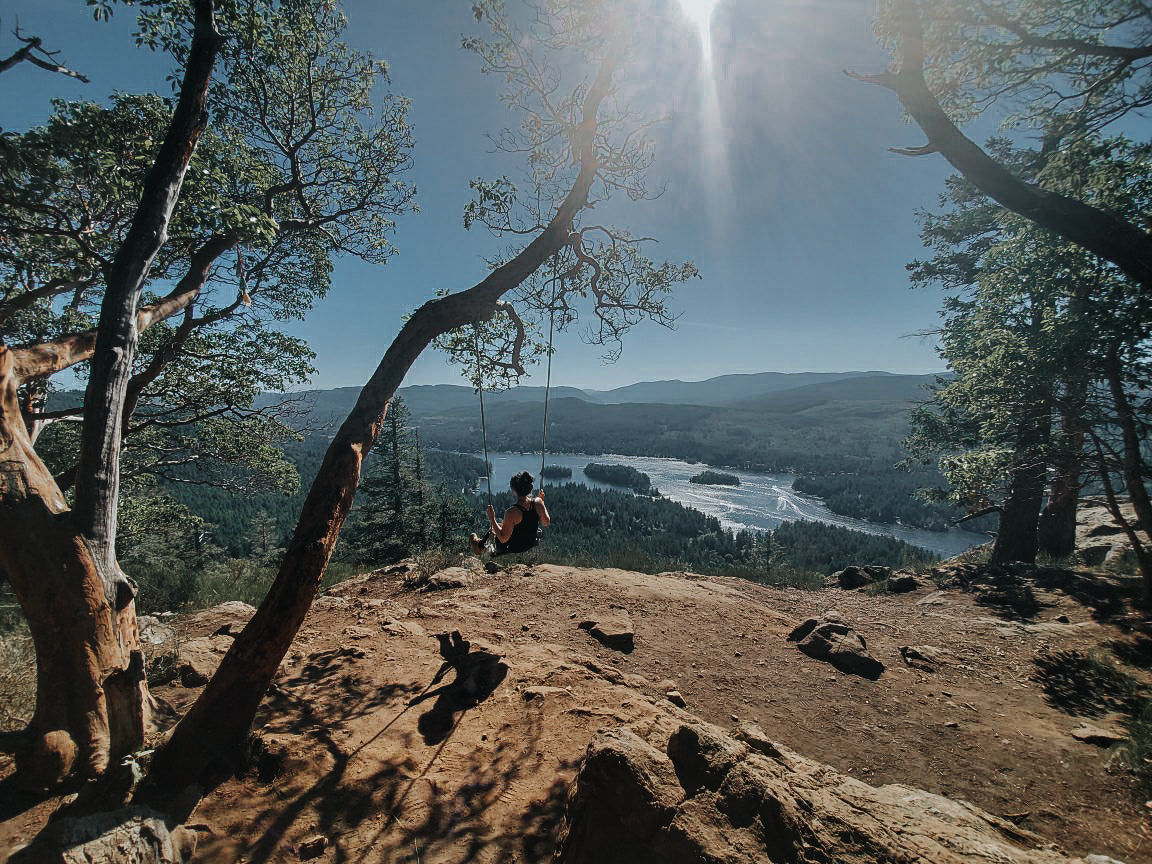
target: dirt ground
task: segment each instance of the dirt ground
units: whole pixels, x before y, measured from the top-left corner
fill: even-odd
[[[1125,698],[1100,671],[1111,664],[1147,682],[1152,650],[1141,615],[1130,607],[1131,586],[1065,576],[1034,587],[1038,607],[1027,621],[1013,620],[1009,609],[979,604],[972,592],[928,583],[913,592],[775,589],[740,580],[675,573],[652,575],[537,564],[489,574],[478,569],[446,571],[442,591],[406,589],[402,571],[372,573],[337,586],[316,602],[258,719],[251,769],[204,800],[190,819],[201,837],[197,861],[533,862],[547,860],[579,760],[596,729],[636,722],[670,708],[667,693],[678,690],[687,711],[717,725],[753,720],[775,741],[874,785],[900,783],[968,801],[1048,838],[1071,855],[1103,854],[1128,863],[1152,862],[1152,811],[1115,753],[1069,734],[1084,722],[1122,730]],[[861,634],[886,669],[877,680],[850,675],[803,654],[786,637],[801,621],[832,611]],[[454,668],[444,671],[435,635],[459,630],[476,660],[464,689]],[[634,650],[612,650],[579,625],[624,615],[634,628]],[[0,822],[0,850],[22,842],[53,806],[50,802]],[[204,612],[178,624],[182,640],[219,632],[228,617]],[[174,714],[192,702],[199,689],[172,684],[154,690]],[[902,658],[900,648],[912,647],[935,663]]]

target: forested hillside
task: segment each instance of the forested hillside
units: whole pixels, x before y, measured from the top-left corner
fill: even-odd
[[[815,473],[858,470],[880,460],[892,466],[902,457],[900,442],[907,429],[907,402],[853,404],[842,401],[824,401],[795,411],[655,404],[594,405],[570,398],[551,399],[548,432],[549,449],[558,452],[661,456],[718,466],[770,472]],[[542,403],[515,402],[493,406],[487,413],[488,441],[491,450],[530,451],[538,449],[542,417]],[[472,451],[480,448],[480,421],[478,409],[457,409],[432,416],[417,417],[424,441],[440,449]]]

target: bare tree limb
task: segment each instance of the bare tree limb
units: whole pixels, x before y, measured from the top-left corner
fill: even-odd
[[[941,154],[979,189],[1005,207],[1114,263],[1138,283],[1145,292],[1152,293],[1152,237],[1128,221],[1072,198],[1049,191],[1016,177],[959,130],[930,91],[924,77],[925,47],[919,7],[916,0],[894,0],[900,42],[898,70],[881,76],[851,76],[859,80],[880,85],[895,92],[906,111],[928,137],[927,146]]]
[[[17,39],[25,44],[10,56],[0,60],[0,73],[7,71],[22,62],[28,62],[47,71],[60,74],[74,78],[84,83],[91,83],[87,77],[77,72],[55,62],[54,58],[60,52],[51,52],[42,48],[42,40],[38,37],[23,37],[18,29],[13,33]]]

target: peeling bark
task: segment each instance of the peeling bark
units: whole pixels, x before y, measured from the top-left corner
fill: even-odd
[[[75,770],[87,778],[102,775],[113,760],[141,746],[150,718],[151,698],[148,694],[133,602],[134,590],[115,562],[116,507],[119,485],[119,449],[126,386],[137,339],[139,290],[161,245],[191,155],[206,123],[205,98],[220,39],[214,26],[212,0],[195,0],[195,32],[179,100],[167,134],[146,181],[134,222],[109,271],[97,334],[76,334],[53,345],[15,351],[0,346],[0,566],[8,575],[30,627],[37,654],[37,705],[30,726],[32,746],[18,761],[24,783],[37,788],[52,786]],[[85,422],[75,508],[70,511],[59,487],[37,454],[16,397],[20,383],[77,361],[81,354],[92,357],[92,372],[85,401]]]
[[[107,602],[90,550],[71,526],[67,504],[50,472],[36,454],[26,427],[20,418],[11,352],[0,348],[0,566],[6,572],[29,624],[37,655],[37,695],[30,750],[17,756],[23,784],[37,789],[50,787],[76,769],[86,776],[101,775],[113,758],[141,743],[151,704],[143,680],[143,662],[132,604],[118,610]],[[105,688],[110,679],[115,679],[115,698],[111,705]]]

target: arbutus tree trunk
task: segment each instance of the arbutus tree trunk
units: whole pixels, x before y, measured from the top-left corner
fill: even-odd
[[[405,323],[330,444],[307,497],[275,581],[253,618],[233,643],[207,687],[153,759],[148,796],[166,797],[196,783],[208,789],[233,772],[242,759],[251,723],[267,689],[310,608],[359,483],[364,458],[369,454],[387,417],[388,407],[411,365],[436,337],[494,313],[498,296],[518,285],[529,273],[502,272],[503,268],[483,283],[466,292],[434,300],[419,308]],[[534,257],[543,262],[552,251],[544,246],[561,243],[562,230],[548,229],[538,249],[529,248],[506,267]]]
[[[390,404],[412,364],[437,337],[493,315],[502,296],[521,284],[567,243],[576,215],[584,208],[599,166],[594,148],[598,108],[609,92],[615,64],[612,57],[605,60],[583,100],[582,149],[578,152],[580,171],[548,225],[518,254],[469,290],[428,301],[413,313],[400,330],[330,444],[308,494],[275,581],[251,620],[233,643],[209,684],[155,755],[142,797],[171,807],[178,794],[193,784],[207,790],[232,774],[241,763],[253,719],[264,696],[312,604],[359,482],[363,461],[372,448],[385,421]]]
[[[207,90],[219,45],[212,0],[195,0],[195,29],[179,97],[168,130],[145,182],[141,200],[127,235],[105,275],[106,288],[94,345],[71,349],[91,351],[92,366],[86,398],[75,508],[69,509],[59,487],[34,450],[18,404],[17,388],[23,381],[38,378],[38,362],[48,375],[59,357],[22,351],[23,369],[14,350],[0,347],[0,565],[6,572],[30,625],[38,662],[36,710],[29,727],[30,745],[18,758],[20,778],[34,789],[53,786],[74,770],[89,778],[101,775],[113,760],[142,746],[150,704],[135,618],[134,591],[115,560],[120,440],[126,391],[137,342],[140,290],[163,242],[190,158],[205,127]]]
[[[147,716],[146,692],[132,683],[142,670],[142,662],[130,656],[138,643],[130,610],[116,610],[108,601],[89,547],[71,526],[67,503],[46,466],[36,454],[18,409],[12,350],[0,349],[0,564],[6,572],[27,619],[37,655],[37,695],[29,748],[17,756],[22,783],[32,788],[49,788],[77,768],[86,777],[103,773],[111,756],[140,745]]]

